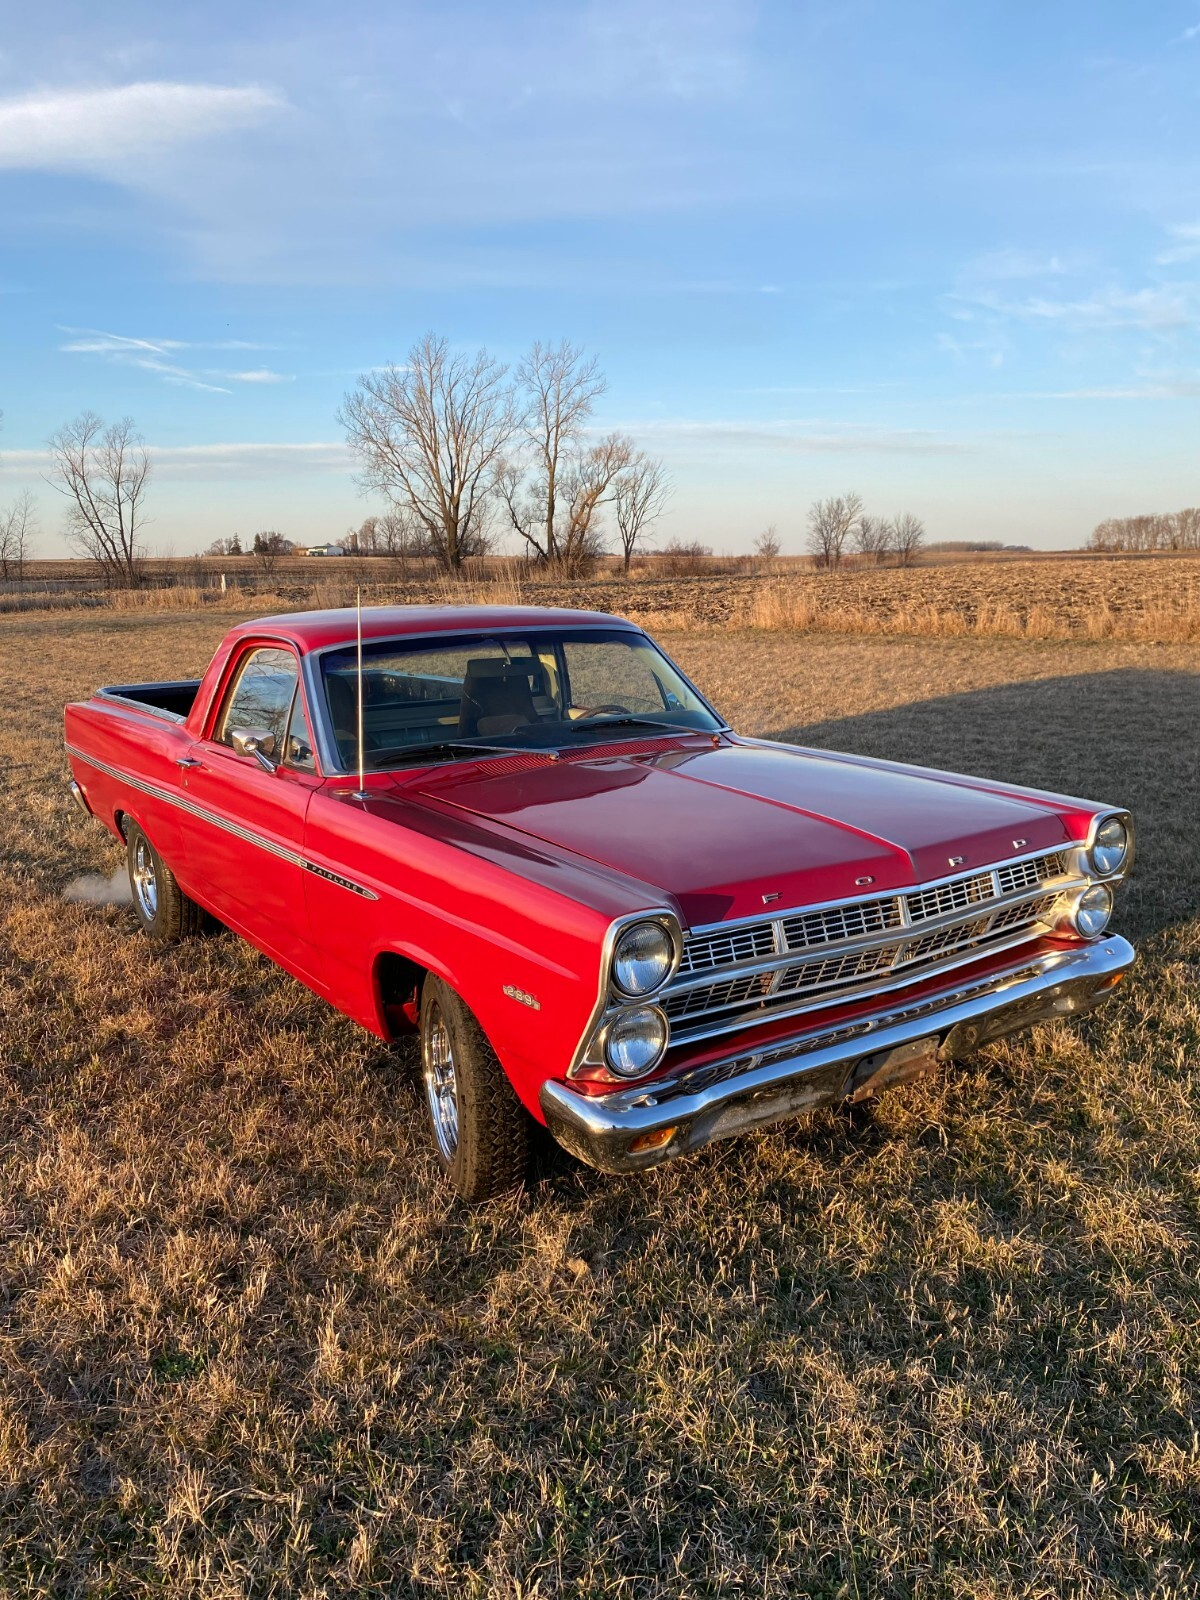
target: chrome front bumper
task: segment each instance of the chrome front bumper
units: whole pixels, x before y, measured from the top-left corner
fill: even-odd
[[[673,1078],[588,1097],[558,1080],[545,1083],[539,1099],[548,1127],[558,1142],[586,1163],[611,1174],[642,1170],[717,1140],[791,1116],[808,1113],[845,1097],[878,1062],[921,1041],[934,1040],[940,1060],[951,1060],[989,1042],[1043,1021],[1085,1013],[1103,1000],[1135,960],[1135,951],[1125,939],[1109,935],[1093,945],[1041,954],[1002,973],[823,1032],[805,1034],[684,1070]]]

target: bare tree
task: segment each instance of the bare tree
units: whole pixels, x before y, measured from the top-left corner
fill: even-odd
[[[613,496],[616,482],[632,461],[634,453],[632,442],[626,437],[613,432],[589,450],[574,455],[559,474],[559,499],[564,508],[557,532],[558,560],[566,572],[576,575],[588,572],[603,551],[597,513],[601,505]]]
[[[582,433],[606,384],[594,358],[587,359],[581,349],[564,341],[555,347],[536,343],[517,368],[516,377],[521,413],[520,429],[525,447],[525,459],[508,463],[500,482],[511,525],[539,562],[571,568],[584,552],[567,546],[576,521],[572,515],[561,518],[559,504],[564,492],[564,476],[572,476],[577,490]]]
[[[142,550],[143,499],[151,471],[150,457],[130,417],[107,426],[90,410],[63,427],[49,442],[55,470],[47,482],[67,498],[66,531],[70,544],[99,565],[106,582],[117,587],[133,587],[139,579]]]
[[[21,580],[24,575],[24,565],[28,556],[36,521],[35,503],[29,490],[24,490],[10,507],[0,510],[0,578]]]
[[[380,518],[373,515],[365,518],[356,530],[348,530],[346,541],[353,535],[357,552],[363,555],[376,555],[381,553],[379,528]]]
[[[699,576],[706,572],[713,553],[711,547],[696,541],[684,542],[672,539],[661,551],[658,568],[665,577]]]
[[[855,550],[874,565],[878,566],[891,549],[891,528],[886,519],[862,513],[853,532],[853,541]]]
[[[921,520],[911,513],[902,513],[893,518],[890,525],[890,542],[901,567],[908,567],[914,564],[924,541],[924,525]]]
[[[271,575],[276,569],[280,557],[290,552],[292,547],[282,534],[274,531],[256,533],[251,553],[260,571],[265,575]]]
[[[839,566],[849,537],[862,516],[862,500],[855,492],[844,495],[814,502],[808,513],[809,531],[808,546],[820,566],[832,569]]]
[[[753,548],[755,557],[763,569],[770,571],[781,552],[782,546],[776,527],[772,524],[755,539]]]
[[[663,463],[638,452],[633,456],[626,468],[618,474],[614,484],[613,505],[622,550],[624,575],[628,577],[633,556],[648,527],[661,516],[673,489]]]
[[[1175,513],[1138,515],[1122,518],[1109,518],[1097,525],[1089,539],[1089,549],[1111,552],[1140,552],[1194,550],[1200,548],[1200,508],[1185,508]]]
[[[362,465],[362,486],[382,493],[420,528],[430,550],[446,570],[456,575],[467,558],[486,551],[489,504],[503,454],[516,425],[510,390],[505,383],[506,369],[481,349],[473,357],[452,352],[446,339],[428,333],[410,350],[406,365],[364,375],[344,400],[337,417]]]

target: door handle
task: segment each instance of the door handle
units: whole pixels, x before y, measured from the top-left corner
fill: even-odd
[[[203,763],[199,759],[189,756],[185,756],[176,759],[175,766],[186,769],[202,767]]]

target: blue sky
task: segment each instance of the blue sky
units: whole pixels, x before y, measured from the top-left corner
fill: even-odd
[[[220,535],[273,527],[298,540],[338,535],[372,509],[357,493],[333,414],[358,371],[395,359],[427,328],[514,361],[533,339],[569,338],[599,355],[610,381],[597,424],[625,428],[670,465],[677,492],[661,533],[743,550],[768,522],[797,550],[811,499],[856,488],[874,511],[915,510],[936,538],[992,538],[1047,547],[1079,544],[1100,517],[1200,502],[1196,434],[1200,397],[1200,3],[723,3],[719,0],[361,4],[49,4],[7,9],[0,55],[0,504],[26,484],[38,492],[44,553],[57,552],[59,505],[40,477],[46,437],[81,408],[134,417],[156,453],[150,543],[187,552]]]

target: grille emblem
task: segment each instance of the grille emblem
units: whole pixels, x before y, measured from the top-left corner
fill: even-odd
[[[1020,849],[1026,847],[1028,844],[1028,840],[1023,838],[1015,838],[1012,842],[1013,849]]]
[[[965,857],[961,855],[957,855],[948,857],[948,864],[952,867],[956,867],[961,865],[965,862]]]
[[[780,892],[770,892],[762,895],[762,903],[765,905],[776,903],[780,898]]]
[[[876,881],[874,875],[865,875],[856,878],[855,882],[856,886],[868,886],[872,884]]]

